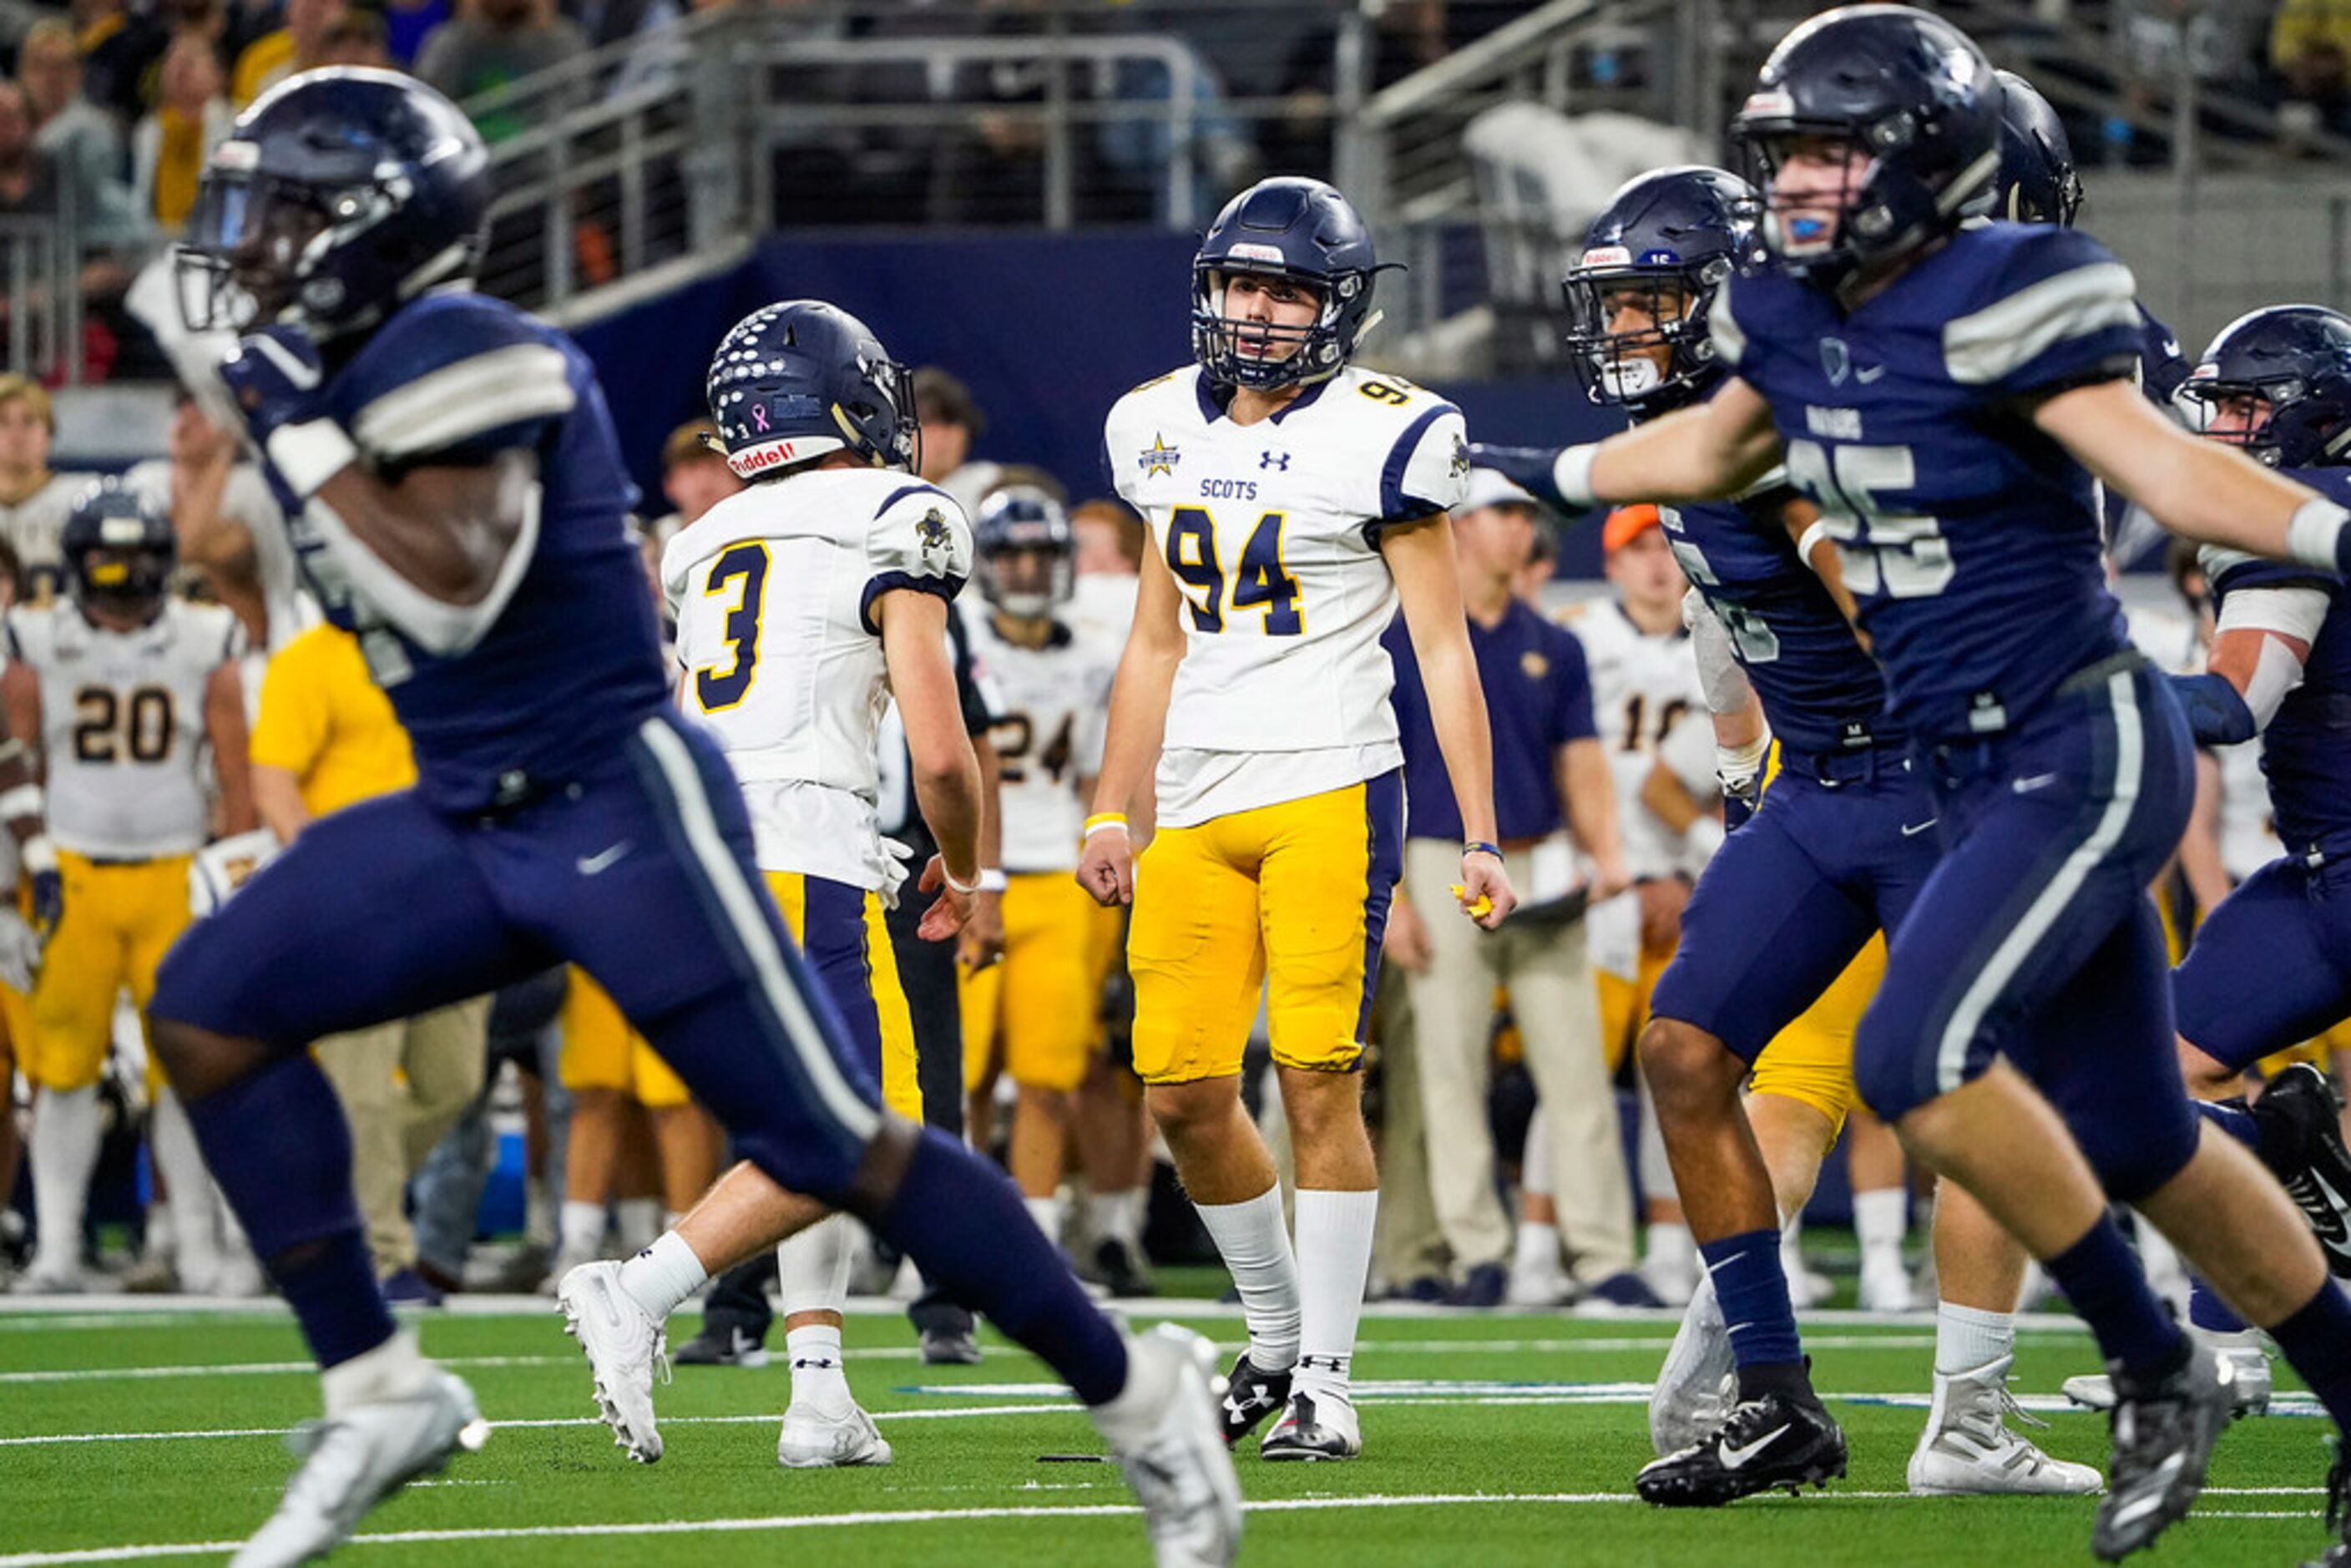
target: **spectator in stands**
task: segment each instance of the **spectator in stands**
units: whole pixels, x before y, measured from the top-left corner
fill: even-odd
[[[49,393],[28,376],[0,374],[0,535],[24,569],[27,599],[39,603],[53,597],[60,580],[59,535],[75,497],[100,476],[92,471],[52,472],[48,465],[57,423]],[[14,88],[0,83],[0,102]]]
[[[112,117],[82,94],[84,73],[80,50],[70,26],[61,19],[46,18],[28,30],[19,47],[17,76],[34,117],[36,145],[57,161],[62,172],[69,171],[78,190],[120,208],[129,203],[124,185],[125,153],[121,131]]]
[[[300,602],[298,570],[277,504],[256,465],[243,460],[238,435],[214,423],[193,394],[180,390],[167,433],[166,456],[136,464],[123,476],[126,486],[153,498],[173,520],[181,565],[198,573],[213,598],[239,615],[254,649],[274,650],[291,641],[310,618]]]
[[[393,62],[402,68],[411,68],[424,40],[434,29],[451,18],[452,11],[449,0],[387,0],[381,14],[386,26],[386,47]]]
[[[225,94],[225,81],[216,52],[199,34],[184,33],[175,38],[164,57],[160,72],[157,107],[140,120],[133,133],[133,192],[137,209],[166,233],[177,235],[184,226],[204,167],[213,151],[229,135],[236,114]]]
[[[327,37],[347,13],[346,0],[285,0],[284,26],[254,40],[237,56],[231,83],[231,98],[240,110],[277,81],[323,64]]]
[[[454,100],[462,101],[572,59],[589,47],[580,26],[556,13],[552,0],[461,0],[455,16],[428,34],[415,59],[416,75]],[[476,116],[476,125],[486,141],[508,138],[526,127],[511,109]]]
[[[78,50],[85,68],[84,93],[121,124],[133,123],[145,110],[149,78],[172,35],[175,16],[166,8],[141,8],[134,13],[127,0],[76,0],[70,12]]]
[[[371,9],[352,8],[327,32],[323,42],[320,64],[327,66],[352,66],[392,69],[394,64],[390,52],[390,33],[384,15]]]
[[[1513,589],[1531,552],[1539,509],[1532,497],[1491,471],[1477,470],[1452,518],[1469,632],[1493,730],[1498,839],[1529,902],[1509,924],[1490,934],[1462,921],[1423,918],[1416,905],[1437,898],[1458,875],[1462,830],[1427,711],[1413,647],[1399,621],[1384,640],[1396,671],[1395,699],[1403,742],[1408,812],[1404,879],[1390,916],[1385,951],[1407,974],[1416,1028],[1412,1032],[1436,1209],[1458,1274],[1454,1299],[1464,1305],[1496,1306],[1511,1282],[1512,1231],[1497,1199],[1488,1102],[1495,988],[1508,987],[1546,1120],[1562,1227],[1580,1275],[1603,1295],[1633,1269],[1632,1206],[1602,1042],[1596,988],[1584,945],[1573,860],[1555,840],[1564,827],[1590,862],[1588,893],[1604,897],[1626,885],[1609,769],[1594,725],[1592,689],[1581,644],[1517,599]],[[1561,905],[1562,918],[1542,919],[1545,905]]]
[[[2281,127],[2289,136],[2304,136],[2322,129],[2342,134],[2351,126],[2351,0],[2284,0],[2273,19],[2269,39],[2269,59],[2282,84]]]
[[[965,383],[943,368],[929,365],[917,370],[912,381],[920,429],[919,476],[946,491],[970,515],[976,515],[980,499],[997,484],[1002,471],[999,464],[971,460],[971,447],[985,432],[987,420]]]
[[[344,1107],[350,1132],[354,1183],[370,1249],[386,1299],[437,1306],[442,1294],[418,1275],[415,1239],[403,1210],[406,1182],[472,1102],[484,1082],[487,996],[409,1019],[320,1040],[311,1048]],[[408,788],[416,780],[408,740],[351,633],[321,623],[291,641],[269,661],[249,747],[255,802],[263,820],[282,842],[290,843],[314,821],[353,803]]]

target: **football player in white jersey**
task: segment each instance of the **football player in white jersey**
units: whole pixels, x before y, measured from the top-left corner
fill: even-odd
[[[914,415],[904,375],[864,324],[827,303],[791,300],[767,307],[738,322],[719,347],[708,374],[709,402],[730,467],[747,483],[674,537],[663,554],[662,585],[676,622],[681,706],[720,739],[751,810],[756,859],[798,945],[898,1115],[921,1121],[913,1030],[883,915],[904,873],[876,828],[879,724],[892,695],[904,720],[919,803],[942,848],[922,881],[946,890],[921,928],[934,941],[954,936],[979,887],[980,781],[949,662],[946,618],[969,569],[969,530],[956,502],[912,476]],[[737,1166],[657,1248],[683,1243],[702,1259],[737,1257],[777,1240],[793,1390],[777,1454],[788,1469],[890,1463],[893,1450],[851,1395],[842,1366],[841,1328],[852,1249],[847,1221],[837,1215],[797,1229],[819,1207]],[[576,1267],[558,1287],[568,1317],[619,1307],[663,1319],[678,1302],[630,1297],[616,1262]],[[657,1456],[648,1385],[615,1425],[633,1454]]]
[[[47,779],[49,831],[56,841],[66,904],[30,997],[29,1045],[22,1065],[37,1095],[30,1143],[40,1243],[22,1289],[57,1293],[79,1289],[81,1217],[101,1133],[97,1088],[110,1049],[119,992],[127,987],[143,1009],[163,956],[190,919],[189,862],[212,832],[214,805],[207,776],[218,779],[220,826],[233,835],[257,826],[246,769],[245,709],[236,664],[245,648],[242,628],[232,612],[165,597],[176,547],[170,521],[150,502],[110,478],[86,489],[60,530],[68,600],[54,606],[12,608],[5,622],[11,664],[0,680],[13,734],[37,739]],[[210,1180],[184,1124],[159,1115],[156,1156],[176,1195],[210,1194]]]
[[[1108,414],[1104,448],[1123,497],[1146,517],[1154,538],[1112,702],[1105,756],[1078,876],[1101,903],[1134,902],[1127,956],[1135,988],[1134,1062],[1181,1178],[1235,1278],[1250,1333],[1225,1397],[1228,1440],[1280,1411],[1260,1450],[1270,1459],[1340,1459],[1362,1450],[1348,1378],[1377,1207],[1376,1176],[1355,1074],[1402,840],[1401,752],[1382,636],[1402,602],[1467,835],[1457,896],[1463,912],[1491,928],[1516,904],[1496,846],[1489,732],[1464,615],[1447,510],[1462,497],[1468,467],[1459,413],[1440,397],[1348,364],[1368,317],[1376,260],[1367,229],[1340,193],[1315,180],[1263,181],[1232,200],[1211,226],[1195,263],[1192,366],[1128,392]],[[1294,1251],[1271,1159],[1240,1101],[1239,1071],[1261,988],[1298,1170]],[[1137,861],[1126,820],[1154,788],[1158,829]]]
[[[1000,964],[964,971],[960,977],[967,1093],[974,1097],[973,1126],[986,1125],[978,1098],[991,1092],[998,1071],[1010,1075],[1017,1091],[1007,1166],[1041,1229],[1058,1240],[1062,1220],[1057,1194],[1068,1151],[1072,1093],[1085,1079],[1099,1038],[1099,984],[1089,965],[1090,935],[1101,910],[1072,880],[1086,809],[1100,766],[1103,722],[1118,655],[1116,646],[1082,632],[1059,613],[1073,596],[1075,538],[1061,506],[1041,488],[1017,486],[994,492],[984,502],[973,534],[979,601],[967,598],[960,606],[975,657],[987,671],[1002,703],[990,737],[999,761],[1005,951]]]

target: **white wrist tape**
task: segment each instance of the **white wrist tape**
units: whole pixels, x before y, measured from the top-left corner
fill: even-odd
[[[2346,524],[2351,522],[2351,512],[2322,497],[2314,497],[2298,507],[2289,521],[2286,532],[2287,555],[2298,562],[2330,571],[2341,570],[2341,536]]]
[[[1814,520],[1801,535],[1797,546],[1800,559],[1805,566],[1817,571],[1819,568],[1813,566],[1813,550],[1827,535],[1827,524],[1824,518]]]
[[[1725,782],[1735,784],[1750,780],[1760,774],[1771,739],[1768,730],[1748,745],[1734,747],[1716,746],[1717,773]]]
[[[978,873],[977,890],[983,894],[1002,894],[1007,890],[1008,883],[1007,873],[1000,868],[984,868]]]
[[[1589,507],[1597,502],[1592,487],[1592,472],[1598,450],[1598,444],[1580,444],[1564,448],[1554,462],[1553,481],[1562,497],[1574,507]]]
[[[35,835],[19,845],[20,862],[26,873],[36,875],[55,873],[58,868],[57,852],[46,833]]]
[[[967,884],[958,881],[942,860],[941,866],[942,878],[946,888],[958,894],[967,896],[982,891],[986,878],[985,871],[976,873],[975,880]]]
[[[272,465],[298,497],[308,499],[334,475],[359,459],[359,447],[333,419],[324,418],[302,423],[284,425],[271,434],[265,447]]]

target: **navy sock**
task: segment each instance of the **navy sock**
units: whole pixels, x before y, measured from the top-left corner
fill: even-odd
[[[1779,1233],[1772,1229],[1760,1228],[1699,1245],[1723,1314],[1738,1370],[1742,1399],[1778,1390],[1809,1399],[1811,1395],[1786,1279],[1781,1262]]]
[[[2189,1311],[2189,1322],[2196,1328],[2212,1333],[2234,1333],[2242,1331],[2247,1325],[2201,1277],[2191,1277],[2191,1291]]]
[[[985,1314],[1006,1334],[1046,1361],[1087,1405],[1105,1404],[1123,1389],[1127,1373],[1125,1343],[1109,1319],[1088,1299],[1059,1249],[1043,1237],[1021,1204],[1018,1190],[1001,1171],[935,1130],[925,1130],[889,1208],[876,1221],[875,1231],[915,1260],[925,1276],[969,1309]]]
[[[2263,1155],[2262,1143],[2258,1123],[2241,1100],[2224,1102],[2195,1102],[2195,1110],[2206,1122],[2237,1140],[2259,1157]]]
[[[2152,1378],[2166,1375],[2180,1364],[2188,1350],[2184,1333],[2147,1283],[2143,1270],[2111,1214],[2106,1213],[2076,1243],[2043,1264],[2074,1309],[2090,1324],[2106,1360],[2138,1376]]]
[[[321,1367],[333,1366],[389,1340],[396,1326],[375,1281],[351,1185],[352,1149],[347,1122],[328,1080],[308,1054],[295,1052],[213,1093],[185,1103],[185,1110],[207,1165],[261,1259],[290,1303]]]
[[[2351,1431],[2351,1301],[2331,1279],[2322,1283],[2314,1299],[2267,1331],[2288,1363],[2329,1411],[2339,1431]]]

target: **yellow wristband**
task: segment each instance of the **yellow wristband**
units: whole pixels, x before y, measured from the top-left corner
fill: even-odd
[[[1114,828],[1123,832],[1128,830],[1128,821],[1123,813],[1112,812],[1096,814],[1085,819],[1081,838],[1090,840],[1097,832]]]

